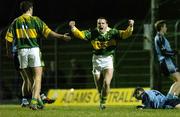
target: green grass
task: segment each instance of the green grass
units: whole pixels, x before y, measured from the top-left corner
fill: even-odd
[[[41,110],[31,110],[28,108],[23,108],[18,105],[0,105],[0,117],[179,117],[180,115],[180,110],[176,109],[156,109],[138,110],[134,108],[136,107],[132,106],[108,106],[106,110],[100,111],[98,107],[94,106],[66,106],[60,107],[62,106],[57,107],[51,106],[47,106],[45,109]]]

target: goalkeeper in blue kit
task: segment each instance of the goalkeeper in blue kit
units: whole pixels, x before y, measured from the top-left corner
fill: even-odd
[[[166,98],[168,97],[164,95],[160,92],[156,90],[145,90],[141,87],[137,87],[134,91],[133,96],[138,100],[142,100],[142,105],[137,106],[138,109],[171,109],[176,108],[180,109],[180,99],[176,98],[170,98],[172,99]]]

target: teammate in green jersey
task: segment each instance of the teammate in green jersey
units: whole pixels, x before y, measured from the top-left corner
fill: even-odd
[[[114,68],[113,67],[114,57],[114,53],[117,45],[117,41],[121,39],[125,39],[132,35],[133,30],[134,20],[129,20],[129,25],[127,29],[125,30],[116,30],[118,29],[108,27],[108,23],[106,19],[107,18],[101,17],[97,19],[97,27],[93,30],[86,30],[80,31],[75,25],[75,21],[71,21],[70,20],[69,25],[74,36],[80,39],[90,41],[93,48],[93,55],[92,59],[93,67],[93,71],[92,71],[94,78],[96,86],[100,95],[100,108],[101,110],[105,109],[105,105],[108,94],[110,90],[110,85],[113,75]]]
[[[43,109],[43,104],[40,97],[41,84],[42,74],[42,68],[41,53],[38,42],[38,39],[43,37],[42,36],[46,37],[44,38],[57,38],[69,41],[71,37],[65,34],[59,34],[53,31],[39,18],[35,16],[33,16],[33,5],[31,2],[27,1],[22,1],[20,4],[20,8],[23,14],[14,20],[8,29],[5,39],[9,42],[15,42],[17,46],[18,56],[18,57],[20,64],[20,69],[25,69],[30,67],[31,68],[33,72],[33,76],[34,84],[32,90],[32,98],[30,106],[31,109],[36,110],[38,109],[38,103]],[[17,41],[12,41],[15,40]]]

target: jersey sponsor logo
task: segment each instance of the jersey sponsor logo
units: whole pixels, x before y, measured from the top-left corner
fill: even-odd
[[[91,41],[91,43],[94,49],[98,50],[99,49],[106,49],[108,47],[112,46],[116,46],[116,42],[115,39],[111,39],[110,41],[97,41],[95,40]]]

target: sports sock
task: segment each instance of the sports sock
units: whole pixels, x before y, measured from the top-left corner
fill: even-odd
[[[31,104],[34,104],[32,105],[37,104],[38,104],[38,103],[36,98],[32,98],[31,100]]]
[[[44,105],[42,100],[40,99],[38,99],[38,105],[43,106]]]
[[[46,99],[47,97],[46,98],[45,94],[41,94],[41,96],[40,96],[42,100]]]
[[[100,102],[101,104],[105,104],[107,99],[107,97],[103,96],[105,97],[101,97]]]

